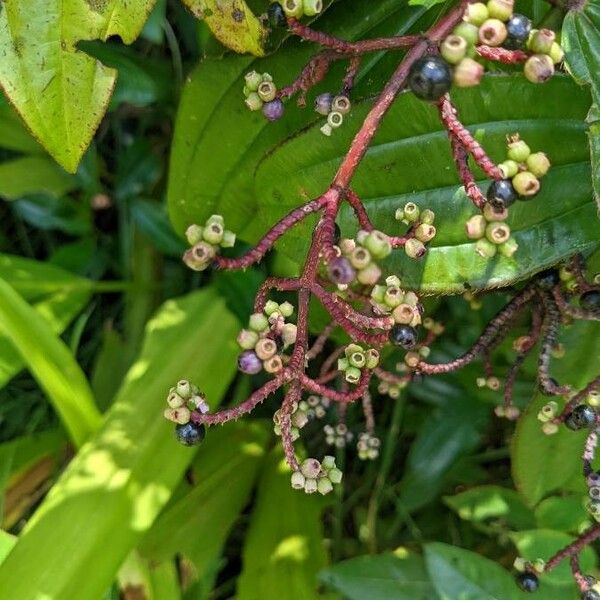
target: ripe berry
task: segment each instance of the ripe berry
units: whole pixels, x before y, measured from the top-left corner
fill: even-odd
[[[286,16],[284,11],[282,7],[278,2],[274,2],[269,6],[268,11],[268,16],[269,22],[272,27],[285,27],[287,24]]]
[[[177,440],[185,446],[192,446],[197,445],[205,438],[205,429],[204,425],[195,423],[191,421],[183,425],[177,425],[175,429]]]
[[[600,594],[596,591],[592,589],[590,589],[584,592],[583,591],[582,596],[581,595],[582,600],[600,600]]]
[[[497,210],[501,210],[509,207],[516,201],[517,196],[511,181],[507,179],[502,180],[493,181],[488,189],[487,198],[488,203]]]
[[[263,366],[262,362],[253,350],[248,350],[241,353],[238,358],[238,366],[240,371],[246,374],[252,375],[260,372]]]
[[[590,290],[580,295],[579,301],[580,305],[584,310],[595,311],[600,310],[600,291],[595,290]]]
[[[283,102],[277,98],[273,100],[265,103],[262,107],[262,111],[265,118],[269,121],[275,121],[279,119],[283,116],[284,111],[284,107]]]
[[[568,428],[575,431],[588,427],[596,422],[597,418],[597,413],[593,408],[584,404],[576,406],[566,419],[565,424]]]
[[[560,283],[560,278],[558,269],[549,269],[544,271],[543,271],[537,275],[537,285],[542,289],[547,290],[551,290]]]
[[[403,348],[407,350],[414,348],[417,342],[417,332],[412,326],[404,324],[396,324],[391,328],[389,335],[389,339],[392,344]]]
[[[422,58],[414,63],[411,67],[408,80],[410,88],[416,96],[424,100],[433,101],[437,100],[445,94],[450,89],[452,81],[452,73],[450,67],[447,62],[438,56],[431,56]]]
[[[329,278],[333,283],[345,285],[350,283],[354,280],[356,273],[349,261],[343,257],[337,257],[328,264],[328,274]]]
[[[527,572],[517,574],[516,578],[516,582],[520,589],[526,592],[535,592],[539,587],[539,580],[537,576],[533,573],[529,571],[525,571]]]
[[[523,47],[528,39],[531,28],[531,23],[530,19],[523,15],[519,14],[515,14],[507,21],[506,26],[508,36],[504,44],[507,49],[518,49]]]

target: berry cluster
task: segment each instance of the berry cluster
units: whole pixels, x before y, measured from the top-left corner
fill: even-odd
[[[406,241],[404,248],[406,255],[410,258],[417,259],[422,257],[426,252],[425,244],[431,241],[435,236],[437,232],[434,225],[435,213],[431,210],[427,208],[422,210],[413,202],[407,202],[403,208],[398,208],[395,213],[395,219],[411,227],[411,231],[412,237]]]
[[[374,312],[381,315],[390,314],[396,324],[409,325],[414,328],[422,323],[422,306],[419,302],[418,296],[413,291],[405,291],[401,289],[401,281],[396,275],[386,277],[385,285],[375,285],[371,291],[370,299]],[[415,344],[409,344],[410,348]]]
[[[277,96],[277,89],[270,74],[266,73],[260,74],[255,71],[251,71],[245,75],[245,84],[243,90],[246,105],[249,110],[254,111],[262,110],[264,117],[270,121],[275,121],[279,119],[283,116],[284,110],[283,102]]]
[[[191,421],[192,412],[196,411],[201,414],[205,414],[209,412],[209,407],[204,396],[197,387],[186,380],[181,380],[173,387],[169,391],[167,398],[168,407],[164,412],[164,417],[168,420],[176,424],[176,436],[179,442],[187,446],[191,446],[199,444],[204,438],[205,434],[205,425],[197,424]]]
[[[327,117],[327,122],[319,129],[325,136],[331,136],[333,130],[339,128],[343,123],[345,115],[351,111],[351,102],[349,98],[346,94],[340,94],[335,96],[329,92],[318,95],[315,100],[314,108],[317,113]]]
[[[355,384],[359,382],[361,378],[364,369],[373,370],[378,366],[380,358],[378,351],[372,348],[365,350],[358,344],[350,344],[345,348],[344,357],[338,359],[337,366],[338,370],[344,374],[344,379],[349,383]]]
[[[240,331],[237,340],[238,344],[243,351],[238,358],[238,367],[241,372],[251,375],[257,374],[264,369],[267,373],[274,374],[282,369],[286,358],[283,351],[296,342],[297,328],[295,324],[286,322],[286,318],[292,317],[294,310],[293,305],[288,302],[279,303],[272,301],[267,301],[262,312],[253,313],[249,318],[248,328]]]
[[[351,442],[354,436],[345,423],[339,423],[335,426],[333,426],[328,424],[324,426],[323,430],[325,434],[325,440],[327,445],[339,448],[344,448],[350,442]]]
[[[342,472],[336,467],[335,458],[332,456],[325,456],[321,462],[314,458],[307,458],[300,464],[298,469],[293,472],[291,476],[291,484],[293,489],[303,489],[308,495],[317,492],[323,495],[330,493],[333,489],[333,485],[341,483],[342,477]]]
[[[379,438],[368,432],[363,432],[358,435],[357,450],[359,459],[364,461],[367,460],[376,460],[379,456],[379,452],[381,444],[381,440]]]
[[[183,257],[184,263],[191,269],[197,271],[203,271],[213,262],[220,248],[229,248],[235,246],[236,236],[233,232],[224,229],[224,218],[220,215],[212,215],[207,220],[204,226],[195,225],[190,225],[186,231],[186,237],[188,242],[192,247],[186,251]]]
[[[271,21],[274,26],[280,26],[285,25],[285,18],[291,18],[298,19],[304,16],[312,17],[317,15],[323,10],[323,4],[322,0],[284,0],[281,2],[273,2],[269,9],[269,14]]]

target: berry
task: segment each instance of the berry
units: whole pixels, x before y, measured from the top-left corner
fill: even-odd
[[[465,56],[467,52],[468,46],[466,39],[457,35],[450,35],[445,38],[440,47],[440,52],[442,56],[448,63],[455,64],[459,63]]]
[[[328,264],[328,276],[331,281],[336,284],[346,285],[351,283],[355,279],[356,273],[349,261],[343,257],[337,257]]]
[[[347,114],[351,109],[351,103],[347,95],[342,94],[333,98],[331,105],[331,110],[338,112],[342,114]]]
[[[333,94],[329,93],[323,93],[315,98],[314,106],[314,110],[318,113],[325,116],[331,111],[331,109],[333,98]]]
[[[259,373],[262,369],[263,365],[262,362],[254,351],[248,350],[241,353],[238,358],[238,367],[241,372],[251,375]]]
[[[576,406],[566,419],[565,424],[570,430],[579,430],[588,427],[596,422],[597,418],[597,413],[593,408],[584,404]]]
[[[580,305],[583,309],[591,311],[595,311],[600,310],[600,291],[594,290],[590,290],[580,295],[579,301]]]
[[[489,16],[490,18],[497,19],[501,21],[506,21],[512,16],[513,12],[514,4],[514,0],[488,0],[487,5]]]
[[[515,579],[517,584],[521,590],[531,593],[536,591],[539,587],[539,580],[537,576],[533,573],[529,571],[525,571],[527,572],[517,574]]]
[[[537,177],[541,177],[545,175],[548,171],[551,165],[549,160],[545,153],[541,152],[530,154],[526,160],[527,168],[533,175]]]
[[[280,3],[274,2],[269,6],[268,11],[268,17],[270,25],[274,28],[277,27],[287,27],[287,21],[285,13]]]
[[[485,21],[481,26],[479,30],[479,39],[482,44],[495,47],[501,45],[506,40],[507,34],[507,30],[505,24],[498,19],[492,18]]]
[[[198,445],[205,438],[205,429],[204,425],[191,422],[181,425],[177,425],[175,429],[177,440],[185,446],[191,446]]]
[[[408,80],[410,88],[416,96],[423,100],[434,101],[439,99],[450,89],[452,81],[452,73],[449,65],[445,60],[438,56],[430,56],[422,58],[414,63],[411,67]]]
[[[556,39],[556,35],[554,31],[547,29],[542,29],[534,32],[528,41],[527,46],[534,54],[549,54]]]
[[[592,589],[590,589],[584,592],[583,592],[581,596],[582,600],[600,600],[600,593]]]
[[[552,290],[555,286],[559,284],[560,280],[560,276],[558,270],[554,269],[549,269],[544,271],[543,271],[537,275],[537,284],[541,289],[548,290]]]
[[[487,196],[487,200],[491,206],[498,210],[501,210],[510,206],[515,202],[517,196],[511,181],[506,179],[503,180],[493,181],[488,189]]]
[[[392,344],[396,346],[400,346],[407,350],[414,348],[417,342],[417,333],[415,329],[409,325],[403,324],[396,324],[391,328],[389,335],[389,339]]]
[[[464,58],[456,65],[453,76],[453,83],[458,87],[472,87],[479,84],[484,73],[484,66],[470,58]]]
[[[506,27],[508,35],[504,45],[507,49],[521,49],[527,41],[531,28],[531,23],[530,19],[523,15],[519,14],[515,14],[506,22]]]
[[[527,60],[524,66],[524,75],[531,83],[543,83],[549,79],[554,75],[554,64],[551,58],[545,54],[535,54]]]
[[[522,201],[530,199],[538,193],[540,189],[540,183],[537,177],[528,171],[520,171],[512,180],[513,186]]]
[[[323,4],[322,0],[303,0],[303,8],[305,16],[315,16],[321,12],[323,8]]]
[[[284,107],[283,102],[277,98],[273,100],[265,103],[262,107],[262,111],[265,118],[269,121],[275,121],[279,119],[283,116],[284,111]]]

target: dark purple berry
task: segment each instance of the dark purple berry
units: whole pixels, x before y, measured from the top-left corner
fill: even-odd
[[[517,195],[511,182],[508,178],[503,180],[493,181],[490,185],[487,192],[487,201],[495,210],[499,211],[509,207],[514,203],[517,198]]]
[[[590,290],[580,295],[579,302],[581,307],[586,310],[592,311],[596,311],[600,310],[600,291],[594,290]]]
[[[330,280],[334,283],[343,285],[353,283],[356,273],[349,261],[343,257],[337,257],[328,264],[328,275]]]
[[[278,2],[273,2],[269,7],[267,12],[270,25],[274,28],[279,27],[287,27],[287,21],[285,13],[282,7]]]
[[[554,269],[548,269],[538,274],[536,280],[537,285],[542,289],[547,290],[552,290],[555,286],[559,284],[560,278],[558,270]]]
[[[584,592],[583,592],[581,596],[582,600],[600,600],[600,594],[596,591],[592,589],[590,589]]]
[[[597,422],[597,412],[591,407],[585,404],[582,404],[575,407],[565,420],[565,425],[570,429],[576,431],[590,426]]]
[[[195,423],[190,421],[190,422],[181,425],[177,425],[175,429],[177,440],[185,446],[191,446],[198,445],[205,438],[205,429],[204,425]]]
[[[533,573],[529,571],[525,571],[527,572],[517,574],[515,579],[517,584],[521,590],[531,593],[536,591],[539,587],[539,580],[537,576]]]
[[[503,45],[506,48],[512,50],[522,48],[527,40],[531,29],[531,20],[522,14],[514,14],[506,23],[507,37]]]
[[[391,328],[389,335],[389,339],[392,344],[396,346],[400,346],[405,349],[409,350],[415,347],[418,338],[416,330],[409,325],[401,324],[396,324]]]
[[[325,116],[331,111],[332,102],[334,97],[335,96],[331,93],[326,92],[319,95],[315,98],[314,106],[314,110],[318,113]]]
[[[275,121],[279,119],[283,116],[284,110],[284,106],[282,101],[278,98],[277,98],[269,102],[264,103],[262,110],[264,116],[267,120],[271,121]]]
[[[452,72],[450,66],[445,60],[438,56],[429,56],[422,58],[414,63],[411,68],[409,73],[408,82],[410,88],[415,95],[421,99],[429,101],[434,101],[440,98],[450,89],[452,81]]]
[[[251,375],[259,373],[262,370],[263,366],[262,362],[253,350],[246,350],[239,355],[238,360],[238,367],[241,372]]]

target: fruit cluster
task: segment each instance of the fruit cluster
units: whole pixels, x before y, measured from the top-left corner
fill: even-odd
[[[377,437],[367,432],[363,432],[358,435],[357,450],[359,459],[364,461],[367,460],[376,460],[379,456],[379,451],[381,444],[381,440]]]
[[[273,25],[278,26],[282,26],[285,22],[286,17],[298,19],[304,16],[312,17],[318,15],[323,9],[323,0],[283,0],[280,2],[273,2],[269,10],[269,17]]]
[[[305,406],[301,406],[303,403],[293,402],[291,409],[290,417],[291,425],[291,430],[292,441],[296,441],[300,435],[300,431],[309,421],[309,416]],[[273,414],[274,432],[277,436],[282,436],[281,419],[282,414],[280,408]]]
[[[345,423],[339,423],[335,426],[329,425],[330,424],[325,425],[323,429],[325,436],[325,440],[328,445],[338,448],[344,448],[350,442],[351,442],[354,436],[349,430]]]
[[[338,371],[343,372],[345,380],[349,383],[356,384],[361,378],[363,369],[373,370],[378,366],[380,357],[378,351],[372,348],[365,350],[359,345],[353,343],[346,347],[344,352],[345,356],[338,359],[337,365]]]
[[[537,591],[539,587],[539,582],[538,575],[544,573],[545,566],[545,561],[542,559],[537,559],[532,562],[518,556],[512,564],[517,572],[516,581],[520,589],[526,592],[531,593]]]
[[[243,90],[246,105],[249,110],[254,111],[262,110],[263,116],[270,121],[275,121],[281,118],[284,112],[284,106],[282,100],[277,97],[277,88],[273,81],[272,76],[268,73],[260,74],[254,70],[246,74],[244,79],[245,83]]]
[[[316,112],[327,117],[327,122],[319,129],[325,136],[331,136],[333,130],[339,128],[343,123],[345,115],[351,111],[351,102],[349,98],[346,94],[340,94],[336,96],[330,93],[324,93],[317,96],[315,100],[314,107]]]
[[[410,225],[414,236],[407,240],[404,249],[407,256],[414,259],[422,257],[426,251],[425,244],[431,241],[435,236],[437,232],[433,224],[435,219],[435,213],[429,209],[420,210],[418,206],[412,202],[407,202],[403,208],[398,208],[395,213],[395,219],[407,225]]]
[[[518,245],[514,238],[511,237],[510,227],[504,221],[508,216],[507,209],[496,210],[491,205],[487,204],[484,208],[483,213],[472,216],[465,224],[466,234],[469,239],[477,240],[475,247],[475,251],[481,256],[485,258],[492,258],[498,250],[503,256],[510,257],[517,251]]]
[[[167,398],[168,407],[164,412],[164,417],[168,420],[176,424],[176,436],[179,442],[187,446],[197,445],[204,439],[205,433],[205,428],[202,424],[197,424],[191,421],[192,411],[196,411],[201,414],[205,414],[209,412],[209,407],[204,396],[197,387],[186,380],[181,380],[174,387],[170,388]]]
[[[210,265],[221,248],[229,248],[234,246],[236,239],[236,235],[232,232],[224,229],[224,218],[220,215],[212,215],[207,220],[204,226],[193,224],[188,227],[185,234],[188,242],[192,247],[186,251],[183,257],[184,263],[191,269],[197,271],[203,271]]]
[[[293,489],[303,489],[308,495],[317,492],[323,495],[330,493],[333,489],[333,485],[341,482],[343,476],[341,471],[337,469],[334,456],[325,455],[322,462],[314,458],[307,458],[300,464],[299,469],[294,471],[291,476],[291,484]]]
[[[286,318],[292,317],[294,310],[293,305],[288,302],[278,303],[270,300],[266,302],[263,312],[250,314],[248,329],[242,329],[237,338],[238,344],[243,351],[238,358],[238,367],[241,372],[251,375],[257,374],[263,370],[272,374],[283,369],[285,357],[282,352],[296,341],[297,329],[295,324],[286,322]]]

